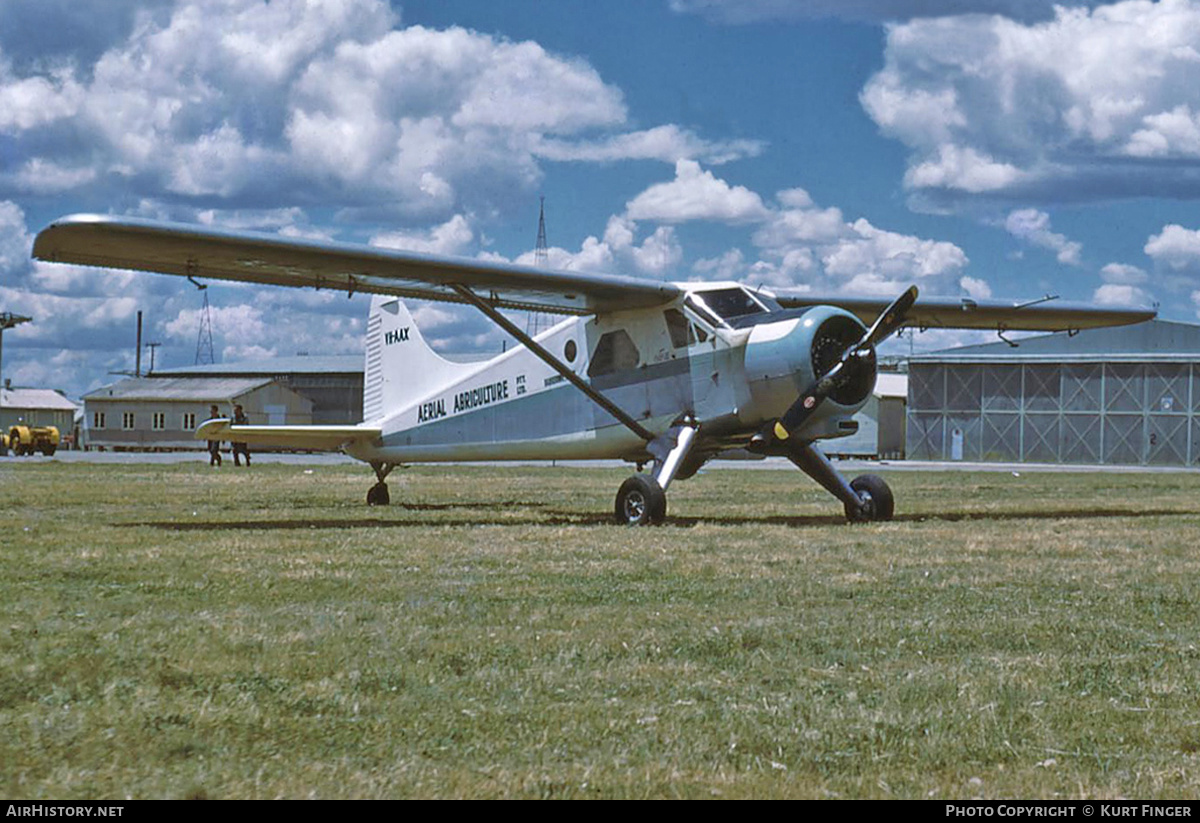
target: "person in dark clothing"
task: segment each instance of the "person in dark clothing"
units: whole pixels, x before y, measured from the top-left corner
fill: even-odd
[[[250,466],[250,456],[247,443],[243,442],[232,442],[232,452],[235,466],[240,466],[239,455],[244,456],[247,468]],[[243,407],[239,404],[235,404],[233,412],[233,423],[236,425],[245,425],[249,423],[248,419],[244,412]]]
[[[220,453],[220,440],[208,440],[207,442],[210,459],[210,466],[216,466],[218,467],[222,465],[222,457]],[[214,404],[210,408],[210,419],[215,419],[220,417],[218,406]]]

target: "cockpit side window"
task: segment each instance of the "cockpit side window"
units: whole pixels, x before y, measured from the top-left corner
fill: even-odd
[[[685,300],[685,306],[691,310],[695,315],[703,321],[714,327],[726,326],[722,319],[708,307],[700,295],[696,294],[690,294]]]
[[[596,377],[636,368],[640,361],[640,355],[633,341],[623,328],[602,335],[590,360],[588,370],[589,377]]]
[[[664,311],[664,315],[673,349],[683,348],[696,343],[696,337],[691,323],[682,312],[677,309],[672,308]]]

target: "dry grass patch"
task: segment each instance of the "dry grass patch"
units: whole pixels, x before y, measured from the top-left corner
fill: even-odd
[[[362,506],[368,474],[352,467],[255,466],[253,472],[216,472],[197,466],[93,465],[30,461],[0,466],[5,544],[0,563],[0,790],[6,797],[974,797],[1197,797],[1200,702],[1197,475],[892,474],[900,518],[890,524],[841,524],[839,505],[798,473],[722,469],[672,488],[670,526],[632,531],[606,524],[622,469],[508,468],[413,469],[393,475],[391,508]]]

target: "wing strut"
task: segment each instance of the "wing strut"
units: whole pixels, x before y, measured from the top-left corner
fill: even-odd
[[[656,437],[634,419],[576,375],[574,371],[561,362],[552,354],[506,318],[493,306],[478,296],[474,291],[460,284],[450,284],[451,288],[466,301],[477,308],[520,342],[528,349],[622,424],[639,437],[648,442]]]

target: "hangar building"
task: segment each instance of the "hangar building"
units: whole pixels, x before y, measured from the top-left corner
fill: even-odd
[[[364,355],[330,356],[298,356],[284,357],[242,362],[190,366],[156,371],[147,376],[154,379],[187,377],[208,378],[268,378],[308,399],[312,405],[312,423],[320,425],[356,424],[363,421]]]
[[[908,375],[882,371],[878,374],[874,391],[861,410],[853,416],[858,425],[858,430],[855,434],[821,442],[821,449],[831,456],[851,458],[903,459],[905,455],[905,412]]]
[[[930,460],[1012,461],[1075,464],[1200,465],[1200,326],[1157,320],[1131,326],[1081,331],[1073,336],[1059,333],[1023,339],[1014,348],[1003,341],[913,356],[910,361],[907,418],[907,450],[909,459]]]

